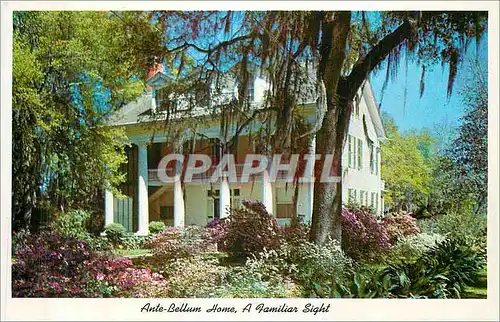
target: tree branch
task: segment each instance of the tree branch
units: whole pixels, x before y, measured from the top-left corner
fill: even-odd
[[[378,64],[382,62],[393,49],[405,40],[409,38],[412,32],[412,28],[409,21],[405,21],[399,27],[390,34],[386,36],[376,45],[369,51],[367,55],[354,66],[349,76],[344,81],[346,86],[339,86],[339,89],[346,89],[349,91],[342,94],[348,94],[346,98],[351,101],[357,90],[369,74]]]

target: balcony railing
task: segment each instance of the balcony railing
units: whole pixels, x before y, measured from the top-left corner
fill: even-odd
[[[206,184],[210,183],[215,171],[220,171],[216,166],[212,166],[207,170],[205,172],[193,174],[191,181],[186,183],[206,183]],[[163,183],[160,179],[158,175],[159,169],[148,169],[148,179],[150,183],[155,183],[159,184]],[[238,182],[240,182],[245,164],[239,164],[235,165],[236,175]],[[262,173],[258,173],[250,175],[248,182],[257,181],[262,181]],[[276,180],[279,181],[279,180],[284,181],[287,176],[287,172],[279,171],[276,176]],[[166,175],[169,177],[173,177],[177,174],[175,168],[166,168]],[[221,177],[219,174],[219,178]]]

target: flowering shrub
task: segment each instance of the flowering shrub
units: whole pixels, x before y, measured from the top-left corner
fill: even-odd
[[[219,266],[216,260],[203,260],[197,256],[193,258],[184,258],[178,259],[167,264],[164,269],[164,275],[167,277],[169,286],[168,293],[168,297],[207,297],[211,296],[217,286],[221,284],[227,270],[225,266]]]
[[[54,233],[43,232],[37,235],[29,235],[25,237],[24,246],[15,253],[15,262],[12,266],[12,292],[14,297],[86,297],[99,296],[95,283],[103,263],[96,265],[97,257],[93,250],[89,249],[86,244],[73,238]]]
[[[173,227],[168,227],[166,230],[158,234],[146,243],[146,247],[151,249],[154,257],[152,260],[157,261],[160,263],[175,259],[191,257],[199,253],[205,249],[206,244],[201,237],[201,232],[189,228],[181,229]]]
[[[264,249],[271,249],[275,248],[279,245],[278,236],[278,226],[274,217],[268,214],[263,204],[257,201],[243,200],[243,208],[233,209],[231,214],[227,219],[227,232],[225,236],[224,244],[225,248],[238,258],[244,258],[253,254],[257,254]]]
[[[432,247],[441,242],[445,240],[445,237],[439,234],[418,233],[414,235],[400,238],[396,244],[394,245],[389,254],[388,259],[391,263],[396,263],[403,262],[410,263],[415,261],[420,257]]]
[[[166,297],[168,293],[168,289],[167,282],[161,274],[151,272],[151,270],[145,268],[139,269],[131,268],[127,268],[115,274],[111,274],[108,278],[109,282],[117,286],[121,290],[120,295],[124,296],[141,298],[154,297]]]
[[[352,260],[347,257],[336,240],[330,240],[322,245],[318,245],[308,241],[304,241],[303,243],[291,244],[284,243],[281,247],[276,250],[266,250],[255,256],[247,261],[246,265],[257,271],[264,277],[269,279],[273,277],[282,275],[289,276],[301,284],[305,292],[311,292],[315,284],[320,285],[327,285],[334,281],[338,282],[344,278],[346,273],[352,268]]]
[[[309,241],[310,228],[308,226],[301,224],[297,224],[299,225],[293,226],[284,225],[278,227],[278,233],[279,239],[281,243],[298,244]]]
[[[421,231],[417,225],[416,219],[407,214],[402,215],[387,217],[383,218],[382,222],[385,227],[390,239],[391,244],[396,243],[400,239],[404,237],[414,235]]]
[[[217,249],[225,249],[225,245],[224,243],[227,236],[227,226],[225,222],[217,218],[208,223],[206,227],[205,232],[203,235],[203,239],[208,243],[217,245]]]
[[[380,259],[380,255],[384,254],[390,249],[391,245],[390,237],[385,226],[377,221],[377,218],[366,211],[362,210],[353,211],[343,208],[341,217],[342,223],[342,240],[345,252],[352,258],[356,260],[369,261],[373,261]]]
[[[230,269],[227,273],[223,284],[217,288],[215,293],[217,297],[232,298],[281,298],[300,297],[302,292],[301,287],[293,282],[290,278],[282,275],[264,276],[259,270],[247,265],[242,267],[237,266]]]
[[[129,259],[100,255],[90,248],[84,242],[53,232],[43,232],[36,235],[29,235],[25,237],[23,247],[14,254],[15,260],[12,266],[12,293],[14,297],[105,297],[114,296],[123,292],[131,291],[138,292],[137,288],[145,282],[150,281],[163,285],[166,283],[157,276],[145,271],[135,272]]]

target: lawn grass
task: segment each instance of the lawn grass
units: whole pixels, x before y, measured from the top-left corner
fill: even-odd
[[[130,256],[137,256],[146,255],[150,254],[150,249],[115,249],[114,252],[117,256],[129,257]]]
[[[464,288],[464,291],[463,298],[476,298],[483,299],[487,298],[487,273],[486,269],[479,271],[478,273],[475,281],[473,285],[469,285]]]

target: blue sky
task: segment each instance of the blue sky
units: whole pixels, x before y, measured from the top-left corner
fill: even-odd
[[[433,128],[445,126],[455,126],[459,124],[459,120],[463,113],[463,105],[461,101],[460,90],[469,77],[469,59],[476,59],[476,43],[471,43],[463,62],[459,67],[451,97],[447,99],[448,66],[435,65],[431,70],[426,70],[424,95],[420,99],[419,92],[421,69],[415,62],[409,62],[407,74],[404,57],[402,60],[395,80],[390,79],[382,100],[381,110],[390,114],[395,120],[400,130],[405,131],[412,129]],[[383,68],[371,75],[371,81],[377,103],[379,105],[386,72]],[[487,61],[487,46],[488,40],[486,36],[481,41],[479,48],[479,60]],[[405,87],[407,91],[405,103]],[[487,64],[482,64],[485,69]]]

